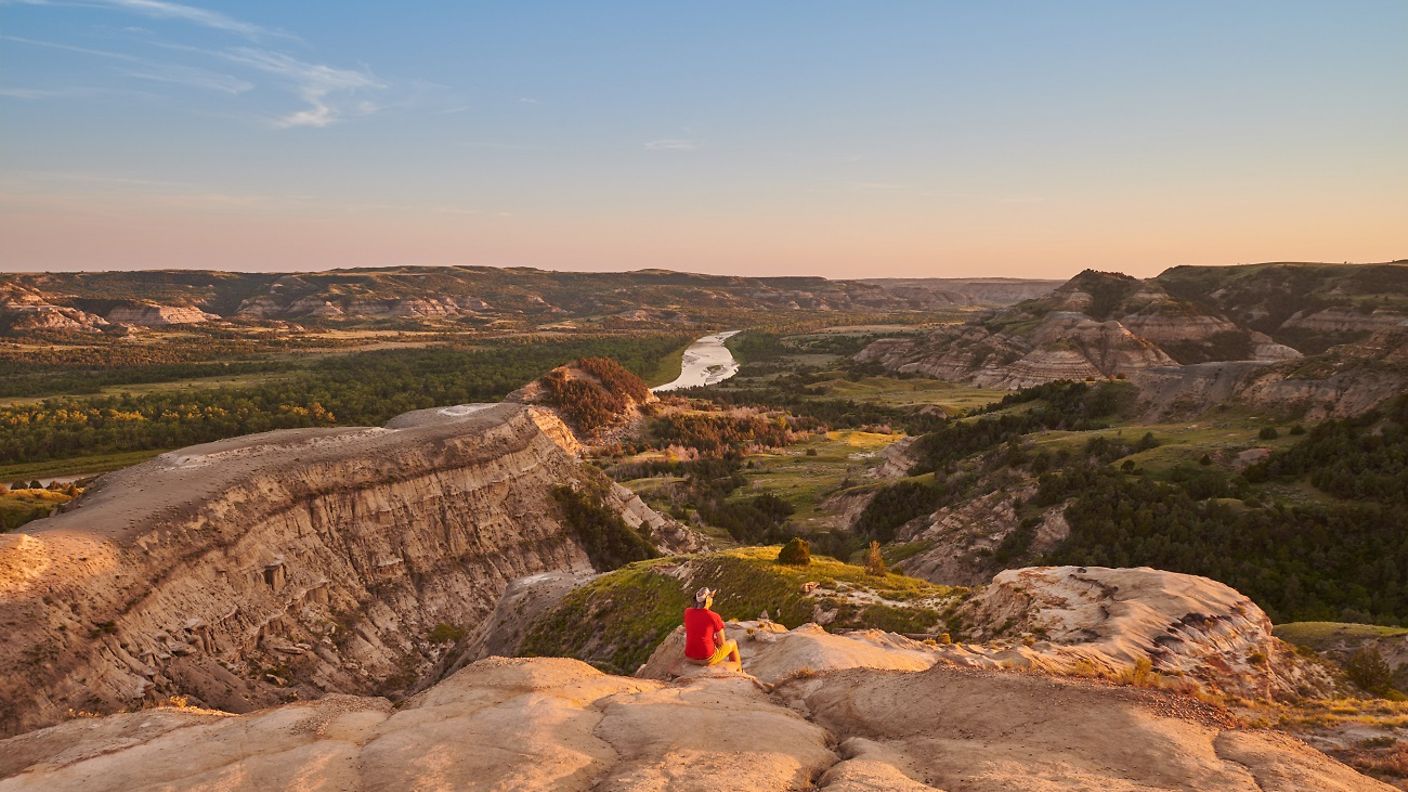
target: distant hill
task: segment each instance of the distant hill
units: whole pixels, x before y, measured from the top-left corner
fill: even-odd
[[[1183,266],[1167,270],[1154,280],[1171,294],[1209,311],[1215,311],[1248,328],[1267,335],[1308,355],[1321,352],[1333,345],[1364,340],[1376,332],[1402,325],[1408,314],[1408,260],[1390,263],[1355,265],[1296,263],[1272,263],[1229,267]]]
[[[990,387],[1020,388],[1065,379],[1129,378],[1139,383],[1151,402],[1164,409],[1213,404],[1244,392],[1258,402],[1276,405],[1293,402],[1309,405],[1354,404],[1350,412],[1365,409],[1408,378],[1400,369],[1408,336],[1408,262],[1363,265],[1267,264],[1239,267],[1177,267],[1147,281],[1121,274],[1086,270],[1046,295],[977,316],[965,324],[942,327],[926,335],[876,341],[858,355],[858,360],[877,362],[886,369]]]
[[[913,279],[898,281],[829,280],[821,277],[747,277],[706,275],[658,270],[612,273],[558,272],[524,268],[462,267],[398,267],[281,274],[179,270],[84,273],[28,273],[0,276],[0,332],[16,335],[37,331],[99,332],[121,326],[160,326],[217,321],[256,323],[276,321],[341,326],[402,324],[486,326],[503,321],[564,321],[586,319],[620,323],[671,322],[731,311],[896,311],[1003,305],[1050,288],[1056,282]]]

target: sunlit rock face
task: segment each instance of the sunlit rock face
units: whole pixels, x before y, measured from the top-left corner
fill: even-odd
[[[962,608],[959,615],[975,645],[942,648],[947,658],[964,665],[1033,668],[1058,674],[1082,668],[1114,677],[1144,658],[1150,662],[1151,671],[1217,691],[1261,699],[1333,694],[1336,685],[1320,665],[1305,661],[1272,634],[1271,620],[1250,598],[1225,585],[1204,577],[1146,568],[1121,569],[1066,566],[1004,570]]]
[[[431,639],[435,627],[470,629],[488,614],[511,579],[547,571],[592,571],[588,558],[552,500],[551,489],[582,476],[580,463],[555,440],[571,437],[554,417],[528,405],[462,405],[402,415],[384,427],[279,431],[182,449],[104,477],[71,509],[0,539],[0,733],[51,724],[72,711],[108,712],[147,705],[178,693],[201,705],[239,711],[326,693],[393,693],[411,686],[449,646]],[[621,488],[611,488],[604,503],[669,550],[678,528]]]
[[[196,324],[216,320],[221,318],[191,306],[170,306],[154,304],[137,304],[113,307],[106,315],[107,321],[118,324],[158,327],[185,324]]]
[[[239,716],[188,707],[79,719],[0,742],[0,792],[159,789],[242,791],[272,789],[618,790],[625,792],[722,789],[941,792],[945,790],[1180,790],[1374,792],[1391,790],[1283,734],[1239,728],[1222,709],[1163,692],[1032,673],[962,668],[947,664],[939,648],[872,631],[833,636],[810,624],[791,631],[757,622],[729,625],[743,640],[744,672],[696,668],[673,680],[605,675],[574,659],[482,659],[395,707],[384,699],[336,695]],[[677,654],[680,643],[667,641],[658,655]]]

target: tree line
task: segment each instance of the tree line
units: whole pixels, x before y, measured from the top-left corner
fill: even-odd
[[[274,429],[340,425],[377,425],[402,412],[448,404],[499,400],[509,392],[572,359],[608,355],[636,374],[654,369],[658,361],[688,341],[683,335],[592,337],[522,343],[503,343],[487,348],[448,346],[371,351],[322,359],[298,375],[250,386],[87,397],[68,397],[0,407],[0,464],[59,459],[82,455],[170,448]]]

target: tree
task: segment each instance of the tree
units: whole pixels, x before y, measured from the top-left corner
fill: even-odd
[[[1363,690],[1378,696],[1386,695],[1391,689],[1393,681],[1393,670],[1375,646],[1365,646],[1356,651],[1345,664],[1345,669],[1351,681]]]
[[[887,574],[888,570],[880,550],[880,545],[878,541],[872,540],[869,546],[865,562],[865,569],[867,574],[874,576],[883,576]]]

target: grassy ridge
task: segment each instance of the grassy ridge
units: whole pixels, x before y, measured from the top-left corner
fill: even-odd
[[[939,585],[901,575],[870,576],[860,567],[815,555],[810,565],[798,567],[776,564],[779,546],[742,548],[693,556],[663,558],[634,563],[602,576],[575,591],[530,627],[520,654],[528,656],[566,656],[579,658],[613,673],[631,674],[680,622],[689,597],[701,585],[719,589],[714,608],[727,620],[752,620],[766,610],[773,620],[790,628],[811,621],[819,609],[837,612],[828,629],[870,627],[914,633],[941,625],[947,610],[967,596],[967,589]],[[806,594],[801,586],[810,581],[821,585],[816,591]],[[865,593],[853,600],[836,593],[847,590]]]

